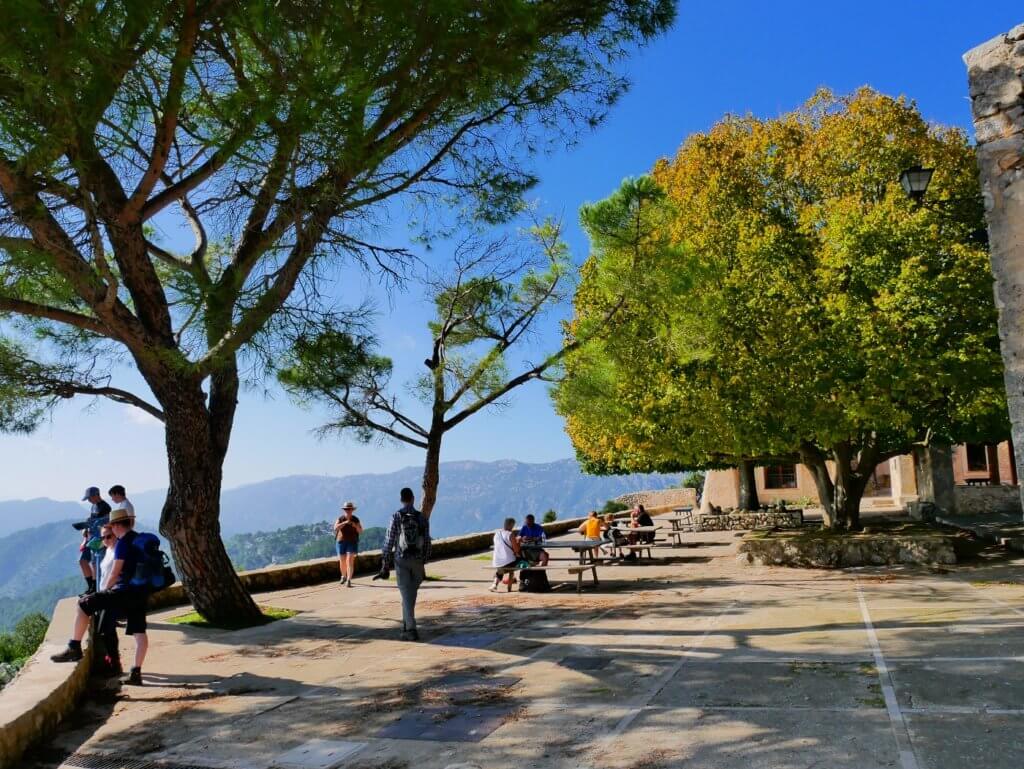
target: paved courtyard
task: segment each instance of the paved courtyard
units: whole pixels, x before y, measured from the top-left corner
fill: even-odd
[[[917,568],[822,571],[745,567],[735,561],[736,534],[694,534],[669,563],[603,569],[601,585],[578,596],[567,586],[550,594],[488,593],[486,562],[469,557],[431,563],[420,601],[423,644],[401,643],[397,589],[362,577],[352,589],[326,585],[262,595],[260,603],[299,610],[297,617],[255,629],[231,632],[184,628],[165,621],[181,608],[152,617],[148,687],[95,694],[52,741],[29,758],[33,767],[280,769],[307,767],[462,769],[477,767],[701,768],[952,769],[962,767],[1019,768],[1024,747],[1024,562],[1001,556],[942,571]]]

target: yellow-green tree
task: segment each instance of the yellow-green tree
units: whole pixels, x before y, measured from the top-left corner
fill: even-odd
[[[622,470],[785,458],[804,462],[814,474],[829,528],[856,528],[863,487],[878,463],[926,441],[995,440],[1008,432],[995,318],[973,151],[961,131],[927,124],[912,103],[864,88],[843,98],[822,90],[796,111],[771,120],[727,117],[706,133],[690,136],[673,159],[657,163],[650,186],[662,212],[647,240],[663,245],[650,250],[641,269],[624,273],[625,251],[596,242],[575,301],[578,324],[625,290],[630,310],[617,316],[612,332],[569,357],[565,379],[554,394],[578,454],[600,468]],[[899,171],[917,163],[935,167],[932,206],[911,202],[898,184]],[[615,206],[623,189],[600,205]]]

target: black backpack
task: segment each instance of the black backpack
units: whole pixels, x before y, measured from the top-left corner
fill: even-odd
[[[547,571],[540,569],[527,569],[520,572],[520,592],[531,592],[542,593],[551,591],[551,587],[547,577]]]

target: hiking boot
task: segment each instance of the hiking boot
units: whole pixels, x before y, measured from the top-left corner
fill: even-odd
[[[416,642],[420,640],[418,633],[416,629],[410,630],[403,630],[401,640],[411,642]]]
[[[83,653],[80,646],[73,646],[69,645],[64,651],[58,654],[51,655],[51,661],[62,663],[65,662],[75,662],[80,661],[83,657]]]
[[[142,686],[144,685],[141,674],[141,668],[133,667],[130,671],[129,675],[122,680],[122,682],[129,685]]]

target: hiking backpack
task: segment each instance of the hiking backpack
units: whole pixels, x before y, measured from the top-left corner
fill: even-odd
[[[400,521],[397,549],[399,557],[404,560],[424,559],[426,537],[424,529],[422,515],[419,511],[414,510],[410,512],[399,511]]]
[[[132,547],[139,551],[135,572],[129,584],[134,588],[139,588],[152,592],[157,592],[168,587],[176,582],[176,578],[170,566],[169,557],[160,549],[161,541],[156,535],[149,533],[137,533],[132,542]]]
[[[520,592],[538,592],[542,593],[551,591],[551,586],[545,570],[541,569],[525,569],[520,572]]]

